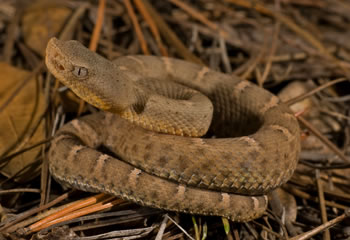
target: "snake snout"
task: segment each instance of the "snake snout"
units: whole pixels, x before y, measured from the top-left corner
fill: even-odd
[[[57,39],[51,39],[48,44],[46,52],[47,52],[46,61],[48,66],[50,66],[57,70],[56,71],[60,72],[69,70],[69,65],[67,64],[68,62],[64,55],[58,47],[57,44]]]

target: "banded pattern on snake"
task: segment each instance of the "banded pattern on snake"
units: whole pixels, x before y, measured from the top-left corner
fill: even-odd
[[[292,112],[277,97],[265,90],[247,81],[181,60],[151,56],[131,56],[121,57],[112,62],[90,51],[75,40],[64,42],[51,38],[47,48],[46,63],[49,70],[61,81],[86,101],[102,109],[112,111],[119,114],[99,112],[72,121],[61,128],[55,136],[49,152],[50,173],[60,182],[82,190],[109,193],[143,205],[176,211],[198,214],[223,216],[235,221],[248,221],[262,215],[267,205],[267,198],[265,194],[286,182],[291,176],[296,167],[300,150],[300,131],[298,123]],[[123,114],[132,121],[142,115],[147,106],[147,101],[153,98],[152,92],[142,90],[144,85],[153,81],[171,81],[191,88],[204,94],[211,102],[213,106],[212,122],[209,131],[217,138],[204,138],[187,137],[154,132],[135,125],[119,116]],[[102,146],[109,151],[107,155],[98,150]]]

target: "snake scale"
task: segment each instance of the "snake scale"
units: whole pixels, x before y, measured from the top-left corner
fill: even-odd
[[[225,74],[188,62],[171,58],[148,56],[130,56],[120,57],[112,62],[87,49],[77,41],[61,41],[54,38],[48,42],[46,54],[46,64],[51,73],[86,101],[102,109],[120,113],[116,114],[102,111],[76,119],[66,124],[56,133],[49,152],[49,169],[53,176],[61,183],[86,191],[109,193],[143,205],[175,211],[204,215],[213,215],[226,217],[234,221],[249,221],[262,215],[267,207],[267,193],[284,183],[290,178],[297,165],[300,149],[300,131],[298,123],[291,111],[273,94],[249,82],[232,75]],[[215,134],[215,138],[206,137],[198,138],[159,133],[145,129],[132,123],[133,119],[126,120],[132,111],[134,118],[141,118],[143,113],[153,98],[148,91],[141,89],[148,81],[171,82],[189,87],[202,93],[213,103],[213,114],[209,134]],[[186,93],[182,93],[184,99],[192,98]],[[119,117],[125,113],[124,118]]]

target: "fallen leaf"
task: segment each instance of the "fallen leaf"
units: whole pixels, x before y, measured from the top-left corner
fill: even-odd
[[[45,110],[45,106],[44,97],[37,85],[37,82],[33,77],[10,103],[0,114],[0,156],[8,155],[22,149],[30,146],[45,139],[44,126],[43,120],[32,136],[28,136],[29,132],[30,134]],[[0,105],[2,105],[24,80],[29,77],[31,73],[11,66],[4,62],[0,62],[1,81],[0,90]],[[0,172],[6,176],[11,177],[19,171],[31,164],[37,159],[40,152],[40,147],[37,147],[13,158],[2,167]],[[29,176],[34,176],[32,171]],[[21,179],[25,181],[30,179]]]

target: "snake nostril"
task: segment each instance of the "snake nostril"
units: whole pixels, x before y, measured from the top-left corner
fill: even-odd
[[[63,71],[64,69],[65,71],[64,65],[63,67],[60,63],[58,66],[59,69]]]

